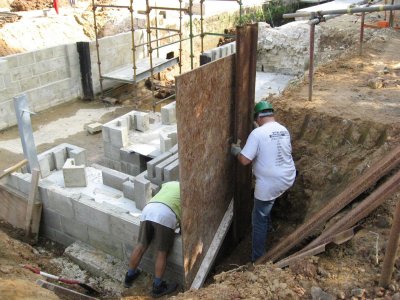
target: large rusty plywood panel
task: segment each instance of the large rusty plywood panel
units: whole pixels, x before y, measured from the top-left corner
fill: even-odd
[[[235,56],[231,55],[201,67],[176,78],[176,104],[178,131],[182,212],[182,232],[184,265],[186,288],[190,286],[211,243],[213,238],[233,196],[233,186],[232,188],[234,158],[230,154],[230,145],[232,141],[233,121]]]

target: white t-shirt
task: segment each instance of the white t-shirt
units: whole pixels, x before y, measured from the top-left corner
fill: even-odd
[[[146,205],[142,211],[141,221],[151,221],[162,225],[172,229],[175,230],[177,223],[177,219],[174,212],[167,206],[165,204],[159,203],[153,203],[151,202]]]
[[[254,195],[255,198],[266,201],[273,200],[283,193],[293,185],[296,173],[294,162],[291,154],[292,148],[291,149],[290,135],[287,129],[280,124],[275,122],[269,122],[253,130],[249,136],[245,146],[240,153],[253,162],[253,172],[256,178],[256,183]]]

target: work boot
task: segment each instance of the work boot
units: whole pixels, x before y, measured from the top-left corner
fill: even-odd
[[[140,275],[141,271],[140,269],[137,269],[135,273],[129,277],[128,272],[126,272],[124,283],[124,287],[127,288],[128,288],[132,287],[133,283],[138,277]]]
[[[174,283],[167,284],[165,281],[162,281],[160,285],[156,286],[153,282],[153,287],[151,295],[154,298],[158,298],[164,295],[170,294],[170,293],[174,292],[177,288],[178,284]]]

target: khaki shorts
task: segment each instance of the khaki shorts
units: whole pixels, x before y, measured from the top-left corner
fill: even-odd
[[[140,224],[138,243],[142,244],[143,246],[147,248],[154,238],[154,243],[157,250],[164,252],[169,252],[173,244],[174,240],[174,236],[175,234],[173,229],[167,227],[157,223],[150,221],[142,221]]]

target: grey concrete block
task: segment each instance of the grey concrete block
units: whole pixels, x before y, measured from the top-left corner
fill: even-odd
[[[149,117],[149,113],[139,112],[134,112],[134,129],[143,132],[149,130],[149,126],[150,122]]]
[[[77,221],[76,219],[71,219],[63,217],[61,217],[60,222],[61,220],[61,224],[62,232],[68,235],[76,240],[81,240],[79,241],[87,242],[89,239],[88,229],[88,225],[82,223]]]
[[[164,180],[165,182],[172,181],[179,181],[179,159],[176,160],[164,168]]]
[[[74,148],[68,147],[67,148],[67,152],[68,158],[72,158],[75,160],[75,164],[78,165],[85,165],[86,167],[86,160],[87,162],[86,155],[86,149],[81,148],[76,146],[72,147]]]
[[[145,176],[147,172],[144,172],[135,177],[134,184],[134,199],[136,206],[136,208],[142,210],[147,203],[151,200],[152,196],[151,186],[151,182],[147,179],[146,180]]]
[[[70,218],[74,218],[75,216],[74,210],[73,206],[72,201],[78,199],[78,194],[72,194],[65,190],[61,188],[52,186],[47,191],[47,203],[45,203],[45,199],[42,198],[44,207],[46,207],[65,217]]]
[[[132,243],[136,244],[138,238],[139,232],[140,222],[139,218],[133,216],[128,214],[120,215],[110,214],[111,231],[111,235],[122,241],[128,241]]]
[[[129,180],[129,175],[126,174],[115,170],[109,169],[104,169],[103,168],[102,173],[103,184],[114,188],[121,191],[123,190],[123,183]]]
[[[40,232],[42,234],[48,238],[52,240],[65,246],[68,246],[75,242],[75,240],[71,237],[67,235],[60,231],[49,228],[44,228],[44,230]]]
[[[121,241],[119,241],[111,236],[109,232],[105,232],[89,226],[88,230],[89,236],[89,244],[97,249],[99,249],[117,258],[122,259],[123,259],[123,245]]]
[[[97,122],[89,124],[86,127],[87,132],[91,133],[89,134],[94,134],[101,131],[102,129],[102,124]]]
[[[177,132],[170,132],[172,133],[164,134],[160,133],[160,151],[163,153],[169,150],[175,145],[177,144]]]
[[[65,250],[65,255],[78,265],[92,274],[96,276],[105,278],[107,277],[122,282],[126,271],[126,264],[125,262],[110,255],[91,246],[81,242],[75,242],[66,249]]]
[[[126,198],[134,201],[134,183],[130,181],[127,181],[123,183],[123,187],[122,192],[123,190],[123,196]]]
[[[168,152],[172,153],[173,154],[178,153],[178,144],[175,144]]]
[[[74,206],[73,204],[76,219],[77,221],[90,226],[90,227],[95,228],[102,231],[106,233],[110,233],[109,215],[107,212],[107,210],[102,208],[103,203],[97,203],[93,201],[85,199],[79,199],[79,201],[74,201]]]
[[[173,155],[171,152],[166,152],[162,154],[147,162],[147,174],[148,178],[154,178],[156,177],[155,166],[163,161]]]
[[[52,152],[53,156],[53,162],[54,160],[55,167],[57,170],[61,170],[64,165],[67,158],[67,149],[65,148],[57,148]]]
[[[176,123],[176,103],[175,101],[166,105],[161,108],[161,112],[162,124],[167,125],[173,124]]]
[[[75,165],[75,160],[71,158],[67,159],[62,169],[65,187],[86,187],[87,185],[87,177],[85,167],[84,165]]]
[[[113,147],[111,143],[103,141],[103,144],[104,156],[108,158],[114,160],[118,160],[118,162],[121,158],[120,159],[120,154],[119,147]]]
[[[47,208],[43,209],[42,208],[41,225],[41,230],[39,231],[42,231],[42,228],[46,227],[57,230],[61,231],[61,217],[59,214],[52,210]]]
[[[40,157],[38,156],[39,165],[41,173],[41,177],[44,178],[45,178],[50,175],[51,171],[50,163],[48,157],[46,156],[42,156]]]
[[[175,154],[161,162],[155,166],[156,174],[156,178],[159,182],[163,182],[164,180],[164,168],[173,162],[178,159],[178,154]]]
[[[102,127],[102,134],[103,142],[110,143],[111,143],[110,135],[109,131],[109,127],[104,125]]]
[[[114,126],[116,127],[110,127],[109,129],[110,139],[112,146],[119,148],[121,148],[127,146],[129,142],[128,133],[128,128],[126,127],[118,127]]]

